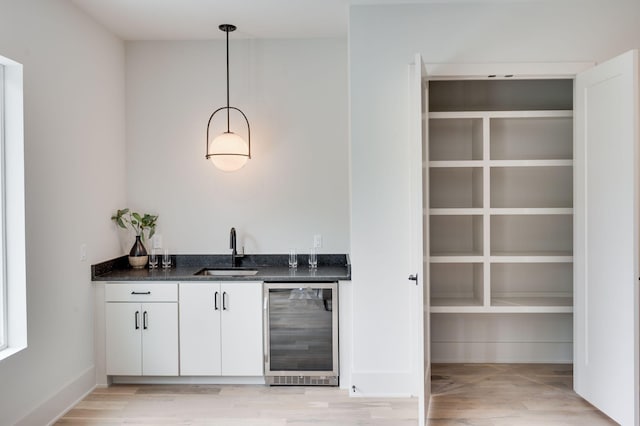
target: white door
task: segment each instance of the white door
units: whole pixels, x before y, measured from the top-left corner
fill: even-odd
[[[428,233],[428,221],[424,221],[425,213],[425,202],[428,198],[428,175],[426,166],[428,159],[427,139],[428,135],[426,131],[427,95],[425,80],[425,68],[420,55],[418,53],[410,67],[409,86],[409,120],[411,183],[412,202],[411,209],[411,271],[410,282],[413,288],[413,310],[414,359],[416,379],[416,384],[419,400],[419,422],[421,426],[425,425],[428,412],[430,396],[430,359],[429,284],[429,276],[428,265],[425,261],[425,232]]]
[[[261,283],[251,282],[244,283],[237,282],[229,284],[223,283],[221,287],[223,299],[221,336],[222,356],[222,375],[229,376],[263,376],[263,370],[262,287]]]
[[[177,376],[179,363],[178,358],[178,314],[177,303],[148,303],[142,305],[142,375],[153,376]]]
[[[180,283],[180,374],[184,376],[196,376],[203,375],[212,376],[221,374],[220,326],[222,307],[220,283]]]
[[[142,312],[140,304],[136,303],[107,303],[105,309],[106,333],[106,371],[108,375],[141,375],[142,371],[141,362],[142,356],[141,342]]]
[[[625,426],[639,424],[638,311],[638,254],[639,231],[638,226],[638,145],[639,96],[638,87],[638,52],[631,51],[578,75],[576,81],[575,153],[574,246],[574,387],[576,392],[617,422]]]

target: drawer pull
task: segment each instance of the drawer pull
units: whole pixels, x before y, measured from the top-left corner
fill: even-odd
[[[132,290],[131,295],[149,295],[152,293],[149,291],[143,292],[139,292],[133,291]]]

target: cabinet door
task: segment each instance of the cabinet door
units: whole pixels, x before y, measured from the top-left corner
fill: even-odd
[[[236,282],[227,284],[221,286],[223,296],[221,337],[222,347],[222,375],[229,376],[263,376],[262,287],[261,283],[244,283]]]
[[[574,387],[576,392],[617,422],[624,425],[640,425],[638,400],[639,384],[638,348],[639,342],[638,292],[639,202],[638,192],[639,188],[638,81],[638,52],[631,51],[578,75],[576,82],[575,216],[574,286],[575,290],[574,331]]]
[[[106,303],[105,311],[106,323],[106,371],[107,375],[142,375],[142,370],[141,359],[142,351],[141,344],[142,312],[140,304],[134,303]]]
[[[211,375],[220,375],[221,371],[220,322],[220,317],[222,306],[220,283],[187,283],[180,286],[180,374],[184,376]]]
[[[160,376],[165,375],[174,376],[178,376],[178,320],[177,303],[148,303],[142,305],[142,375]]]

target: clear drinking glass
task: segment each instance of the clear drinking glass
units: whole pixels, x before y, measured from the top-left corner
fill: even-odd
[[[149,253],[149,269],[154,269],[158,267],[158,249],[156,248],[152,248]]]
[[[309,268],[314,269],[318,268],[317,267],[317,253],[315,248],[311,248],[309,251],[309,257],[308,261],[309,265]]]
[[[297,268],[298,263],[296,249],[291,249],[289,250],[289,254],[288,263],[289,267],[294,269]]]
[[[163,251],[162,260],[162,267],[165,269],[167,269],[171,267],[171,260],[169,252],[169,250],[165,248]]]

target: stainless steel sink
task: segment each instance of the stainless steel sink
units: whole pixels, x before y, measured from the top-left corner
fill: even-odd
[[[259,272],[254,269],[228,268],[204,268],[193,275],[221,276],[225,276],[229,277],[236,276],[251,276],[255,275]]]

